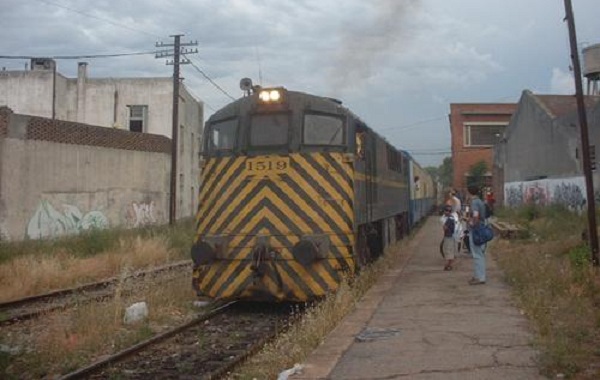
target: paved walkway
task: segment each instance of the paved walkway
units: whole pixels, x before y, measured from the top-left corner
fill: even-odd
[[[437,217],[430,217],[409,244],[409,258],[384,276],[369,290],[354,312],[348,315],[315,351],[308,358],[301,373],[290,376],[289,380],[322,379],[462,379],[542,379],[535,362],[536,352],[528,345],[532,338],[527,321],[511,300],[508,287],[503,283],[499,269],[488,253],[487,285],[467,285],[472,275],[472,259],[464,255],[457,261],[454,271],[443,271],[444,262],[439,253],[440,224]]]

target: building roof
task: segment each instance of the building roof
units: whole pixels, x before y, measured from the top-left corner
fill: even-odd
[[[529,93],[548,114],[552,118],[557,118],[577,111],[576,97],[573,95],[540,95]],[[584,104],[586,108],[591,108],[600,102],[600,96],[584,96]]]

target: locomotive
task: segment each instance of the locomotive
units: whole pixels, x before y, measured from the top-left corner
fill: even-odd
[[[407,153],[394,147],[371,129],[339,100],[276,87],[268,88],[252,87],[248,78],[240,83],[246,95],[215,112],[206,122],[203,138],[201,181],[194,242],[191,251],[193,266],[193,287],[199,296],[223,300],[245,300],[275,302],[302,302],[320,298],[337,289],[345,273],[353,273],[381,255],[386,246],[403,237],[432,208],[436,198],[433,181]]]

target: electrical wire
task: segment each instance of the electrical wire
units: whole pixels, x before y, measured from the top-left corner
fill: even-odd
[[[42,57],[38,55],[32,56],[27,56],[23,55],[19,56],[0,55],[0,59],[30,59],[39,58],[62,59],[71,59],[94,58],[109,58],[125,56],[148,55],[153,55],[157,52],[153,51],[147,52],[122,53],[110,54],[99,54],[89,55],[51,56],[46,56]]]
[[[219,90],[233,101],[238,100],[232,96],[222,88],[216,83],[202,70],[189,58],[184,54],[181,55],[186,58],[195,69],[210,82],[213,86]]]
[[[109,23],[113,25],[133,31],[141,33],[155,37],[161,38],[164,36],[159,36],[153,33],[150,33],[146,31],[141,30],[122,24],[112,21],[112,20],[100,17],[72,8],[56,3],[52,1],[44,0],[38,0],[36,1],[51,5],[83,15],[92,18]]]

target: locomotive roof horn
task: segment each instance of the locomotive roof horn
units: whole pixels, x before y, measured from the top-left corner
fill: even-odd
[[[249,78],[245,78],[247,77],[240,79],[240,89],[245,92],[243,93],[247,96],[249,96],[251,94],[253,87],[252,80]]]

